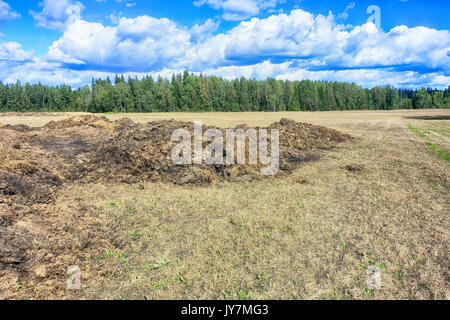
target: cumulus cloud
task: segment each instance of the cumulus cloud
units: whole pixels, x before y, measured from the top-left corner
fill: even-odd
[[[338,18],[346,20],[344,19],[347,19],[349,17],[349,13],[348,12],[353,9],[354,9],[356,4],[354,3],[356,2],[352,2],[348,4],[345,9],[344,12],[340,13],[338,16]]]
[[[398,26],[386,33],[375,29],[372,23],[357,27],[345,35],[346,37],[341,46],[337,57],[326,57],[325,62],[333,64],[342,67],[367,67],[390,66],[405,68],[409,66],[413,68],[424,68],[433,69],[440,71],[450,72],[450,32],[447,30],[439,30],[423,27],[419,27],[409,28],[405,26]]]
[[[21,44],[16,42],[3,42],[5,43],[0,43],[0,61],[17,62],[23,62],[34,59],[33,58],[33,54],[31,52],[27,52],[23,50]]]
[[[249,21],[242,22],[236,27],[231,30],[226,36],[226,45],[224,48],[224,57],[228,60],[233,61],[244,57],[250,61],[255,61],[267,59],[267,57],[280,58],[289,58],[306,59],[310,57],[324,56],[336,50],[341,36],[341,28],[334,23],[334,17],[331,15],[327,17],[321,15],[315,16],[303,10],[294,10],[289,15],[285,14],[273,15],[265,19],[254,18]]]
[[[112,70],[118,72],[132,71],[139,72],[144,70],[148,71],[176,65],[191,44],[191,36],[186,28],[181,28],[174,22],[166,18],[158,19],[147,16],[141,16],[133,19],[121,18],[116,26],[106,27],[99,23],[88,22],[83,20],[77,20],[69,25],[61,38],[52,44],[46,57],[51,60],[74,64],[70,67],[77,69],[100,70]]]
[[[280,3],[284,3],[286,0],[195,0],[194,5],[198,7],[205,5],[207,5],[216,10],[222,9],[223,13],[222,18],[225,20],[243,20],[248,18],[259,14],[263,10],[276,7]]]
[[[13,42],[4,42],[0,44],[0,79],[9,82],[15,82],[18,78],[13,79],[9,78],[13,70],[22,66],[26,67],[35,62],[36,62],[36,58],[34,57],[32,52],[28,52],[22,49],[21,43]]]
[[[333,15],[327,17],[320,15],[315,17],[310,13],[300,10],[295,10],[289,15],[284,14],[274,15],[266,19],[255,18],[243,22],[225,34],[212,35],[211,31],[218,26],[210,20],[201,25],[197,25],[190,29],[179,26],[174,22],[164,18],[158,19],[147,16],[142,16],[131,19],[121,18],[116,26],[106,27],[99,23],[77,20],[69,25],[60,39],[54,42],[49,51],[48,58],[55,59],[82,61],[85,66],[90,68],[127,66],[130,70],[139,71],[160,69],[164,67],[185,68],[202,70],[208,68],[224,66],[232,64],[252,64],[259,63],[267,59],[291,59],[334,58],[339,52],[339,47],[348,35],[340,26],[335,24]]]
[[[83,4],[78,1],[74,2],[70,0],[60,0],[56,1],[52,0],[45,0],[38,4],[42,7],[42,11],[38,12],[30,11],[30,13],[33,17],[36,22],[36,26],[48,29],[63,31],[65,30],[66,26],[81,18],[81,13],[84,8]]]
[[[331,70],[313,71],[300,68],[292,68],[285,73],[281,73],[276,76],[278,80],[313,80],[344,81],[352,83],[356,83],[364,87],[368,87],[383,86],[387,84],[401,88],[415,88],[423,86],[432,87],[443,89],[447,88],[450,81],[450,76],[445,76],[437,72],[423,74],[413,71],[397,71],[389,69],[359,69],[337,70]]]
[[[15,19],[20,17],[20,14],[12,10],[9,4],[1,0],[0,1],[0,22],[3,21],[5,21]]]
[[[199,25],[200,24],[196,24],[190,29],[191,39],[192,41],[197,42],[203,41],[205,40],[212,35],[212,33],[216,31],[218,28],[221,22],[217,22],[211,19],[207,19],[203,24]]]
[[[269,77],[281,80],[318,80],[354,82],[364,87],[382,86],[388,84],[398,87],[405,88],[430,87],[442,89],[446,89],[450,82],[450,77],[436,72],[423,74],[412,71],[403,71],[367,69],[347,70],[330,70],[314,71],[293,67],[290,62],[276,63],[266,61],[261,63],[247,66],[227,66],[207,69],[202,72],[203,75],[213,75],[222,77],[226,79],[234,79],[243,76],[248,78],[265,79]],[[57,63],[52,63],[38,59],[32,62],[17,64],[13,67],[0,60],[0,77],[6,83],[12,83],[19,79],[23,82],[35,83],[39,82],[54,85],[68,84],[74,87],[79,87],[89,84],[92,77],[105,79],[107,77],[114,78],[115,72],[99,71],[82,71],[63,68]],[[143,78],[148,75],[155,77],[161,76],[170,80],[172,73],[182,73],[184,69],[165,68],[159,71],[149,72],[125,72],[124,76]],[[201,72],[192,72],[197,75]]]
[[[409,28],[405,26],[398,26],[387,32],[377,29],[374,24],[370,23],[355,27],[348,32],[342,25],[337,24],[333,15],[324,16],[320,15],[315,16],[302,10],[294,10],[289,15],[285,14],[274,15],[265,19],[254,18],[249,21],[245,21],[225,34],[221,34],[207,39],[204,43],[197,46],[188,54],[193,62],[221,64],[255,64],[270,58],[272,61],[295,60],[297,65],[313,69],[330,69],[391,67],[403,69],[416,69],[421,68],[450,73],[450,34],[448,30],[439,30],[423,27]]]

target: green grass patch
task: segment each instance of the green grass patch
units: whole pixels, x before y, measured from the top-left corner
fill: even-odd
[[[431,142],[425,141],[425,145],[430,148],[433,154],[438,158],[447,162],[450,162],[450,155],[446,150]],[[422,139],[425,139],[426,137],[419,128],[416,128],[409,124],[408,127],[416,136]]]
[[[410,123],[408,126],[408,128],[418,137],[424,139],[425,137],[425,135],[421,132],[419,128],[417,128],[413,127]]]
[[[431,142],[425,142],[425,143],[433,152],[438,158],[443,160],[447,162],[450,162],[450,155],[447,151],[442,148]]]
[[[173,260],[169,259],[167,260],[159,261],[151,266],[149,266],[149,269],[154,270],[161,268],[161,267],[169,265],[172,261]]]
[[[436,132],[437,133],[450,134],[450,130],[446,129],[431,128],[427,128],[428,131]]]

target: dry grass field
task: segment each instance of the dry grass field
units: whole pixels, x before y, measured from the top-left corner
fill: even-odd
[[[264,113],[113,114],[105,116],[112,120],[127,117],[138,123],[166,119],[189,121],[202,121],[206,124],[222,127],[233,127],[242,123],[252,126],[264,126],[285,118],[327,127],[349,134],[355,138],[326,153],[320,160],[306,163],[291,174],[275,178],[246,182],[222,182],[206,186],[184,186],[160,182],[150,182],[135,184],[111,183],[77,183],[65,185],[54,197],[63,229],[72,229],[88,238],[80,248],[88,246],[89,239],[106,239],[89,252],[68,250],[64,260],[50,256],[53,271],[35,270],[34,275],[25,277],[21,272],[1,274],[0,297],[26,299],[70,298],[81,299],[427,299],[450,299],[449,275],[450,185],[450,110],[387,111]],[[0,115],[0,124],[42,126],[51,120],[61,120],[75,114],[59,115]],[[65,289],[66,270],[69,263],[81,267],[82,292],[70,292]],[[367,267],[376,264],[381,270],[382,289],[374,290],[367,289]],[[90,230],[78,230],[77,225],[90,224]],[[50,239],[59,239],[56,231]]]

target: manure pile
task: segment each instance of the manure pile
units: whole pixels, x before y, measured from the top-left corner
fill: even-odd
[[[248,181],[261,178],[260,165],[175,165],[171,158],[171,151],[176,143],[171,141],[172,132],[181,128],[188,130],[193,137],[194,124],[190,122],[170,121],[149,122],[145,124],[137,124],[128,119],[124,119],[113,122],[103,117],[84,116],[56,122],[49,123],[44,129],[45,135],[52,136],[52,130],[70,133],[64,138],[72,140],[66,140],[63,145],[58,146],[58,142],[46,138],[42,140],[47,149],[53,149],[58,155],[69,159],[63,160],[64,166],[58,166],[60,172],[67,180],[91,182],[99,181],[133,183],[145,181],[160,181],[179,184],[206,184],[227,181],[231,182]],[[285,118],[266,129],[280,129],[280,166],[279,175],[289,173],[303,163],[311,160],[318,159],[322,150],[328,150],[333,148],[340,142],[350,139],[350,136],[331,129],[293,121]],[[87,127],[93,132],[88,135],[84,132],[79,132],[81,127]],[[203,126],[203,133],[213,127]],[[237,128],[248,129],[244,124]],[[225,137],[225,129],[220,129]],[[208,143],[203,142],[203,148]]]
[[[188,130],[193,135],[194,123],[169,120],[137,124],[127,118],[112,122],[105,117],[82,116],[56,122],[53,121],[41,128],[32,128],[22,125],[0,127],[1,137],[0,170],[6,170],[5,174],[24,174],[28,177],[36,176],[36,183],[53,184],[62,181],[135,183],[149,181],[160,181],[178,184],[199,184],[203,185],[224,181],[234,182],[255,180],[262,178],[260,165],[175,165],[171,158],[171,150],[178,142],[171,142],[172,131],[182,128]],[[271,125],[266,129],[278,129],[280,133],[280,167],[277,175],[287,174],[304,163],[319,158],[322,152],[336,147],[338,143],[351,139],[350,136],[328,128],[283,119]],[[213,127],[203,126],[203,133]],[[239,129],[249,129],[244,125],[239,125]],[[220,129],[225,137],[225,129]],[[50,173],[57,177],[47,177]]]
[[[65,184],[72,183],[106,182],[111,183],[136,183],[150,181],[159,181],[178,184],[203,185],[225,181],[232,182],[249,181],[262,178],[259,165],[174,165],[171,158],[171,151],[176,142],[171,141],[172,132],[177,129],[184,128],[193,134],[194,124],[189,122],[161,121],[138,124],[128,119],[111,121],[106,118],[89,115],[49,123],[43,127],[31,128],[23,125],[9,126],[0,126],[0,281],[0,297],[9,297],[6,287],[18,277],[37,279],[65,277],[64,270],[56,266],[67,266],[73,263],[68,257],[79,256],[97,251],[104,236],[99,230],[93,234],[86,234],[88,229],[80,220],[74,221],[73,226],[79,224],[79,230],[67,226],[68,222],[81,216],[62,211],[54,205],[57,190]],[[280,129],[280,166],[278,175],[288,174],[306,162],[318,159],[324,151],[334,148],[341,142],[351,139],[350,136],[328,128],[283,119],[266,129]],[[203,126],[203,132],[213,127]],[[241,129],[248,128],[242,124]]]

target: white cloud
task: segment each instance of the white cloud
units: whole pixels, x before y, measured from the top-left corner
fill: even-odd
[[[254,65],[242,66],[226,66],[215,68],[207,69],[202,73],[205,75],[211,75],[220,76],[226,79],[232,79],[239,78],[243,76],[249,79],[264,79],[270,77],[275,77],[280,74],[288,73],[291,63],[289,62],[285,62],[277,64],[272,63],[269,61],[265,61]]]
[[[282,80],[316,80],[339,81],[343,81],[351,83],[356,83],[364,87],[383,86],[387,84],[403,88],[415,88],[423,86],[428,86],[443,89],[447,88],[450,82],[450,76],[445,76],[436,72],[434,73],[422,74],[412,71],[396,71],[381,69],[366,69],[344,70],[334,70],[312,71],[299,68],[299,69],[292,68],[285,73],[278,74],[275,78]]]
[[[216,10],[222,9],[223,11],[222,19],[226,20],[243,20],[248,18],[259,14],[263,10],[276,7],[280,3],[284,3],[286,0],[195,0],[194,5],[199,7],[200,6],[207,5]]]
[[[423,27],[419,27],[409,28],[405,26],[398,26],[386,33],[380,30],[376,30],[374,24],[367,24],[362,26],[356,27],[350,32],[345,34],[345,41],[341,42],[338,54],[336,57],[331,56],[325,57],[324,62],[343,67],[367,67],[390,66],[402,66],[407,67],[408,65],[425,68],[440,69],[450,72],[450,32],[447,30],[439,30]]]
[[[297,65],[318,69],[395,67],[432,69],[450,72],[450,31],[421,27],[409,28],[405,26],[398,26],[387,32],[377,29],[374,24],[368,23],[348,31],[338,23],[333,15],[314,15],[302,10],[295,10],[288,14],[273,15],[265,19],[253,18],[240,24],[226,33],[211,35],[218,25],[213,20],[208,20],[203,24],[187,29],[166,18],[157,19],[149,16],[141,16],[134,18],[120,18],[116,26],[107,27],[99,23],[89,22],[79,19],[68,24],[62,37],[53,43],[46,58],[67,62],[83,64],[86,69],[98,70],[122,68],[138,72],[147,71],[157,71],[165,68],[188,68],[195,71],[232,65],[250,65],[260,63],[268,59],[275,61],[284,61],[295,60]]]
[[[17,62],[22,62],[33,59],[33,55],[31,52],[27,52],[23,50],[21,44],[20,44],[16,42],[3,42],[5,43],[0,43],[0,61]]]
[[[48,29],[63,31],[65,30],[66,26],[81,18],[81,13],[84,8],[83,4],[78,1],[74,2],[71,0],[44,0],[38,4],[43,8],[41,12],[30,11],[30,13],[33,17],[36,22],[36,26]]]
[[[207,39],[209,37],[211,37],[212,33],[216,31],[218,28],[221,22],[217,22],[211,19],[207,19],[204,23],[200,25],[198,24],[194,25],[190,30],[191,38],[192,41],[197,42],[203,41]]]
[[[233,64],[255,64],[270,58],[272,61],[295,60],[297,64],[307,68],[324,69],[393,67],[410,69],[414,70],[418,68],[438,70],[450,73],[450,34],[448,30],[437,30],[423,27],[409,28],[405,26],[398,26],[387,32],[378,29],[371,23],[356,27],[348,31],[341,25],[337,24],[333,15],[325,16],[320,15],[316,16],[301,10],[295,10],[288,15],[284,14],[274,15],[265,19],[254,18],[249,21],[245,21],[225,34],[220,34],[209,38],[203,43],[189,49],[185,62],[187,66],[201,69],[208,63],[213,66]]]
[[[442,89],[446,89],[450,83],[450,77],[439,73],[432,73],[422,74],[412,71],[404,71],[400,72],[387,70],[366,69],[352,70],[334,70],[312,71],[301,68],[292,67],[291,63],[285,62],[277,64],[266,61],[258,64],[247,66],[227,66],[203,70],[203,75],[211,75],[220,76],[226,79],[233,79],[243,76],[249,78],[264,79],[271,77],[281,80],[321,80],[354,82],[364,87],[382,86],[388,84],[404,88],[430,87]],[[6,83],[12,83],[19,79],[23,82],[35,83],[39,82],[51,85],[67,84],[77,87],[89,84],[92,78],[114,78],[115,72],[97,71],[76,71],[65,68],[61,68],[59,64],[39,60],[6,68],[5,62],[0,61],[0,77]],[[124,72],[125,79],[129,76],[141,78],[148,75],[170,79],[173,73],[182,73],[183,69],[166,68],[157,72]]]
[[[182,58],[188,47],[192,44],[190,40],[191,35],[186,28],[181,28],[174,22],[166,18],[158,19],[147,16],[141,16],[133,19],[121,18],[117,26],[106,27],[99,23],[88,22],[83,20],[77,20],[69,25],[61,38],[52,44],[46,57],[54,61],[60,60],[64,62],[79,63],[81,68],[89,68],[94,70],[111,69],[121,72],[127,69],[138,72],[142,70],[150,71],[176,65],[178,60]]]
[[[226,45],[224,49],[224,55],[227,60],[234,60],[243,57],[251,60],[265,58],[269,56],[273,57],[288,58],[306,58],[312,56],[324,56],[335,50],[335,48],[339,43],[339,39],[341,28],[334,23],[334,16],[325,17],[321,15],[315,17],[310,13],[300,10],[294,10],[289,15],[285,14],[273,15],[265,19],[254,18],[249,21],[242,22],[236,27],[231,30],[226,36]]]
[[[20,14],[19,14],[11,9],[10,5],[2,0],[0,0],[0,22],[3,21],[5,21],[15,19],[20,17]]]
[[[338,15],[338,18],[346,20],[344,19],[347,19],[349,16],[348,10],[349,12],[350,10],[355,8],[355,2],[352,2],[348,4],[344,11],[345,12],[343,12]]]

